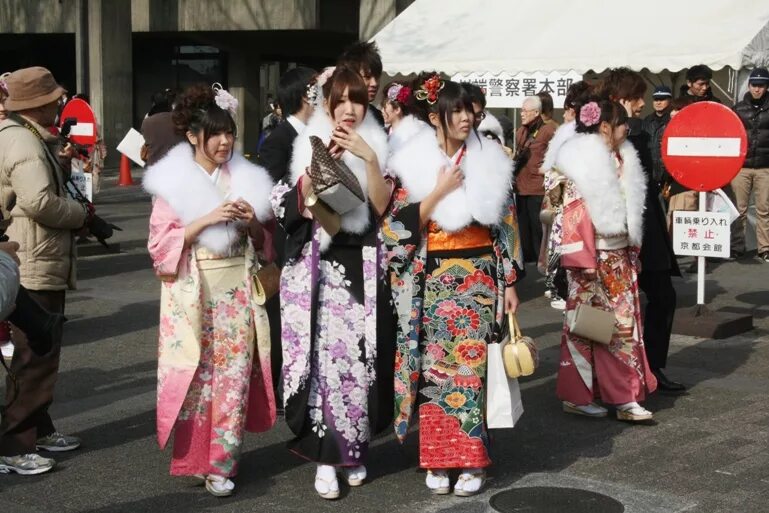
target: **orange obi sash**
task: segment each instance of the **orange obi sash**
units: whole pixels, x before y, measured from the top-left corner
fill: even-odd
[[[437,251],[447,251],[473,249],[491,246],[492,244],[490,229],[488,227],[476,224],[472,224],[457,232],[451,233],[443,231],[433,220],[428,224],[427,231],[427,250],[432,252]]]

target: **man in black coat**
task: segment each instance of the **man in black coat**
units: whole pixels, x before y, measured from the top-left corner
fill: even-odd
[[[610,71],[600,86],[602,92],[625,107],[628,113],[628,140],[637,151],[647,178],[647,191],[642,246],[640,255],[641,269],[639,276],[639,286],[646,296],[647,303],[644,315],[644,344],[649,365],[658,382],[659,389],[668,392],[682,392],[686,389],[682,384],[668,379],[662,370],[666,365],[676,305],[676,292],[672,284],[672,276],[680,276],[680,271],[677,264],[662,207],[659,188],[652,176],[653,163],[649,145],[650,135],[644,130],[643,122],[639,117],[644,105],[643,97],[646,90],[646,83],[641,75],[627,68],[619,68]]]
[[[649,147],[653,164],[652,171],[652,177],[656,183],[661,184],[666,175],[666,171],[661,156],[661,141],[663,132],[670,120],[671,102],[673,96],[670,88],[663,85],[656,87],[652,95],[654,111],[645,118],[643,125],[645,130],[649,135]]]
[[[290,179],[289,167],[292,156],[294,140],[304,128],[315,108],[307,95],[309,85],[313,83],[317,74],[314,70],[304,67],[297,67],[288,71],[281,77],[277,94],[279,104],[285,117],[265,140],[258,155],[258,163],[268,171],[275,182]],[[276,393],[276,397],[280,398],[282,394],[279,377],[282,370],[282,345],[280,324],[280,303],[279,294],[267,301],[266,308],[271,328],[271,364]],[[280,267],[284,266],[286,233],[276,224],[273,242],[277,257],[276,262]],[[277,404],[282,407],[280,400]]]
[[[758,258],[765,263],[769,263],[769,92],[769,71],[765,68],[756,68],[751,73],[749,80],[749,90],[741,101],[736,104],[734,109],[744,124],[748,137],[748,149],[743,168],[731,182],[731,186],[740,216],[733,226],[732,239],[732,251],[738,255],[745,252],[745,228],[748,206],[751,193],[755,194],[756,218],[756,231]]]
[[[693,102],[706,101],[711,101],[721,103],[721,100],[714,96],[710,84],[712,77],[712,72],[708,67],[703,64],[698,64],[688,69],[686,75],[686,84],[681,86],[680,90],[681,96],[690,98]]]

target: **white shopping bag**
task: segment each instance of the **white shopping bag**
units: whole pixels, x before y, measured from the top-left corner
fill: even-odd
[[[730,223],[733,223],[739,216],[739,212],[736,207],[723,190],[719,188],[711,192],[708,192],[706,198],[706,208],[708,212],[723,213],[728,214],[730,219]]]
[[[488,429],[503,428],[513,428],[523,413],[523,407],[518,380],[508,378],[504,366],[502,355],[502,344],[496,343],[488,344],[487,376],[486,385],[487,389],[486,410],[486,421]]]

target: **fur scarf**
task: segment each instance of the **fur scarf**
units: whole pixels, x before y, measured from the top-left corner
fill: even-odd
[[[643,225],[646,191],[646,177],[637,153],[632,144],[626,141],[620,146],[619,153],[623,161],[623,170],[621,178],[617,176],[617,170],[613,156],[600,136],[595,134],[577,134],[563,144],[555,159],[555,167],[572,182],[585,201],[589,213],[597,233],[604,236],[614,236],[627,233],[631,245],[640,247],[643,236]]]
[[[186,141],[171,149],[167,155],[146,170],[143,180],[143,187],[149,193],[166,201],[185,226],[209,213],[225,201],[225,197],[213,182],[197,167],[192,148]],[[251,163],[238,153],[233,153],[231,160],[222,166],[230,173],[231,199],[242,198],[252,206],[259,221],[264,222],[273,217],[269,198],[273,185],[272,179],[265,169]],[[235,223],[220,223],[204,229],[200,234],[198,242],[215,253],[224,253],[238,236]]]
[[[511,194],[512,172],[512,162],[498,143],[485,139],[480,139],[475,133],[471,133],[466,142],[466,154],[460,165],[465,177],[463,186],[444,197],[436,206],[431,217],[446,232],[456,232],[475,222],[488,226],[496,225],[502,220],[505,206]],[[398,126],[396,131],[407,130],[410,135],[406,141],[400,139],[390,158],[389,168],[398,178],[408,193],[409,202],[419,202],[429,195],[435,187],[440,168],[452,164],[439,146],[434,129],[421,121],[405,118]]]
[[[314,135],[318,137],[328,146],[334,127],[332,120],[322,108],[316,108],[305,129],[294,141],[292,159],[290,165],[290,175],[291,185],[296,185],[299,179],[310,165],[312,156],[312,150],[309,137]],[[382,128],[370,113],[367,113],[362,122],[357,128],[357,132],[376,154],[381,169],[385,169],[388,154],[387,141],[387,136]],[[348,233],[361,234],[367,230],[371,222],[370,217],[368,199],[366,194],[365,203],[341,216],[341,230]],[[366,165],[363,160],[347,151],[342,154],[342,159],[358,180],[364,193],[368,191]],[[326,250],[330,242],[330,237],[323,231],[321,235],[321,250]]]
[[[558,153],[563,145],[569,140],[576,135],[576,121],[563,124],[559,127],[550,141],[546,152],[542,167],[543,170],[548,171],[552,169],[556,161]]]

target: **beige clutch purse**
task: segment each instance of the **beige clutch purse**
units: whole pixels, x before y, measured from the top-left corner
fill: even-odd
[[[258,271],[252,276],[253,285],[254,301],[257,305],[263,306],[268,300],[279,292],[280,285],[281,269],[274,263],[270,263],[260,267]]]
[[[608,345],[611,341],[613,335],[616,320],[614,312],[607,311],[584,304],[579,304],[568,320],[568,324],[571,334],[599,343]]]
[[[538,364],[538,352],[534,340],[530,337],[524,337],[521,332],[516,316],[512,313],[508,313],[508,321],[510,333],[510,341],[502,346],[502,353],[505,370],[508,377],[514,379],[523,376],[528,376],[534,373]]]

